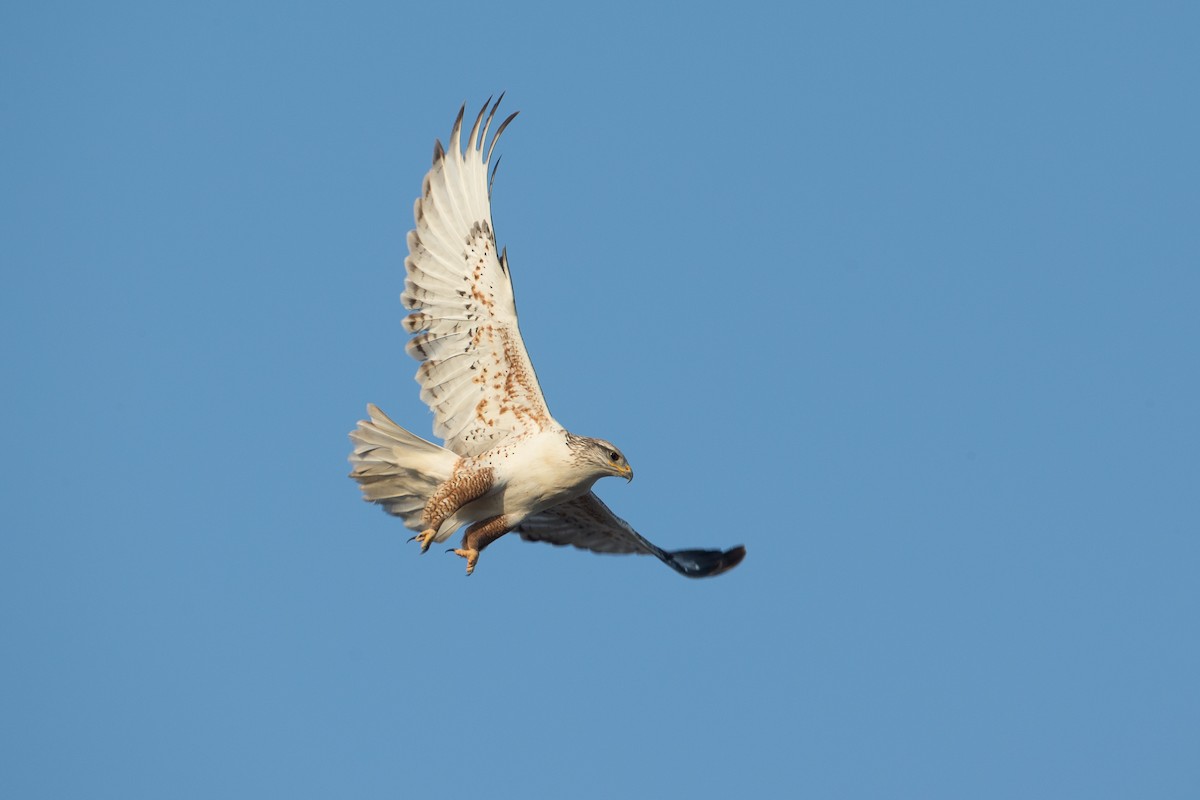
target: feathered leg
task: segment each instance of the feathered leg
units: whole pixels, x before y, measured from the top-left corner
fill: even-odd
[[[489,519],[480,521],[469,526],[463,536],[462,548],[453,550],[455,554],[467,559],[466,575],[471,575],[475,568],[481,551],[512,528],[503,514]]]
[[[440,485],[427,502],[422,514],[424,530],[409,541],[416,540],[420,542],[422,554],[427,551],[442,523],[462,507],[484,495],[493,486],[493,470],[489,467],[471,467],[460,462],[449,479]]]

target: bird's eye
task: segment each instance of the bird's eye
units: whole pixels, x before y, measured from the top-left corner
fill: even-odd
[[[620,460],[620,455],[614,451],[609,451],[608,455],[611,461],[615,463]]]

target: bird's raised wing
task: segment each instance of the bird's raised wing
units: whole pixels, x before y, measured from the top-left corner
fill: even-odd
[[[479,112],[464,148],[461,139],[463,109],[459,112],[446,150],[436,141],[432,165],[414,207],[416,228],[408,234],[407,280],[401,302],[413,312],[405,319],[405,328],[414,335],[405,350],[422,363],[416,374],[422,397],[435,414],[434,431],[452,451],[465,456],[480,454],[509,437],[558,425],[549,413],[519,331],[506,254],[497,250],[491,219],[488,167],[497,139],[516,114],[503,121],[485,149],[498,101],[484,119],[488,104]]]
[[[531,541],[543,541],[558,545],[570,545],[600,553],[629,553],[653,555],[685,576],[694,578],[714,576],[732,568],[741,562],[746,552],[742,545],[726,550],[694,550],[664,551],[641,536],[626,522],[617,516],[592,492],[534,515],[515,528],[522,538]]]

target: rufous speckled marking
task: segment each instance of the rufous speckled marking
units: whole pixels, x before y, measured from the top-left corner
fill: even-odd
[[[494,474],[492,468],[484,466],[472,466],[464,459],[457,464],[451,477],[437,488],[426,504],[422,516],[423,523],[427,529],[436,529],[458,509],[485,494],[494,484]]]
[[[510,530],[508,517],[501,515],[474,523],[467,528],[464,534],[462,542],[464,548],[482,551],[489,545]]]
[[[505,534],[510,530],[510,523],[507,517],[501,515],[477,522],[468,527],[463,537],[462,547],[451,551],[467,560],[466,575],[471,575],[476,567],[480,554],[488,545]]]

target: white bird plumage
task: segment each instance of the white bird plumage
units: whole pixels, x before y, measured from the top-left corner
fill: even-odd
[[[368,406],[369,418],[352,431],[351,476],[360,483],[365,499],[402,518],[425,549],[467,525],[459,555],[466,556],[470,575],[483,548],[512,529],[526,539],[573,545],[598,552],[653,554],[687,577],[717,575],[741,562],[745,549],[665,551],[647,541],[591,494],[592,485],[607,474],[632,479],[632,470],[619,450],[608,442],[569,434],[550,414],[520,334],[506,254],[498,250],[491,220],[489,167],[497,139],[517,114],[508,116],[487,139],[500,99],[481,108],[465,143],[461,139],[464,107],[455,121],[447,150],[436,141],[433,162],[414,205],[415,229],[408,234],[407,278],[401,301],[410,311],[404,326],[413,335],[405,350],[421,363],[416,375],[422,398],[434,413],[434,433],[444,440],[444,448],[402,429],[373,405]]]

